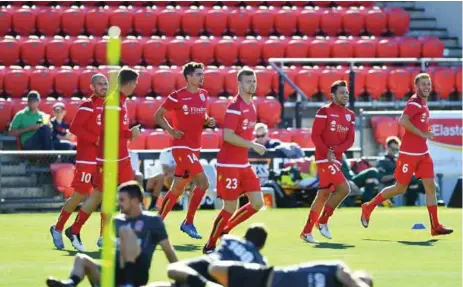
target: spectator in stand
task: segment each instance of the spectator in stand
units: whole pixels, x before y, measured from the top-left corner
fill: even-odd
[[[52,127],[52,132],[53,148],[56,150],[73,150],[77,146],[72,142],[75,136],[68,131],[70,126],[67,122],[63,121],[66,114],[65,106],[63,102],[58,102],[53,105],[53,111],[54,117],[51,121]]]
[[[298,159],[304,157],[304,153],[298,144],[294,143],[286,143],[281,141],[277,139],[270,139],[268,133],[269,133],[267,125],[262,123],[256,123],[254,130],[256,141],[258,143],[265,146],[268,149],[274,149],[281,157],[286,158]]]
[[[30,91],[27,96],[27,107],[16,113],[12,121],[8,134],[11,136],[19,137],[21,146],[25,150],[53,150],[52,137],[52,129],[50,123],[50,115],[40,111],[38,108],[40,100],[40,94],[36,91]]]

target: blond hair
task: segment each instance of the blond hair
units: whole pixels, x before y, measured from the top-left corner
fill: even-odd
[[[421,73],[417,75],[414,80],[415,85],[417,85],[420,80],[423,79],[431,79],[430,75],[427,73]]]

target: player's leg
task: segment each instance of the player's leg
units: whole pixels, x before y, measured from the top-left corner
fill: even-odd
[[[174,178],[173,182],[170,189],[163,200],[159,214],[163,220],[172,209],[176,203],[179,197],[184,191],[185,187],[190,180],[189,178],[185,177],[181,177],[176,175]]]
[[[322,211],[325,204],[331,196],[331,191],[328,186],[324,188],[319,189],[315,198],[311,206],[308,218],[304,227],[300,235],[302,239],[310,243],[318,243],[313,237],[312,232],[313,228],[318,222],[319,216]]]
[[[238,197],[235,199],[229,199],[227,200],[223,198],[223,206],[221,210],[214,221],[212,230],[210,234],[209,238],[206,244],[203,249],[203,253],[207,253],[215,249],[217,241],[222,235],[225,228],[233,214],[236,210],[238,202]]]
[[[137,236],[130,226],[123,226],[119,228],[120,248],[120,258],[118,258],[120,267],[124,274],[123,278],[125,282],[119,282],[119,283],[136,285],[134,284],[141,278],[137,278],[137,269],[143,267],[137,266],[137,260],[141,254],[141,250],[137,240]]]
[[[343,200],[347,197],[350,192],[350,188],[348,183],[345,179],[344,182],[335,186],[335,191],[331,195],[324,207],[321,217],[319,218],[319,222],[318,226],[320,231],[323,236],[329,239],[332,239],[329,229],[327,224],[329,219],[333,214],[335,210]]]
[[[362,201],[365,202],[371,200],[374,196],[377,191],[378,191],[379,181],[379,173],[377,169],[375,168],[369,168],[365,170],[364,170],[357,174],[352,177],[352,181],[359,187],[364,187],[364,192],[362,195]]]
[[[162,190],[162,188],[164,184],[165,177],[163,174],[159,174],[155,176],[148,179],[147,182],[146,187],[146,191],[152,194],[152,197],[151,202],[148,208],[148,210],[155,210],[156,208],[156,204],[159,196]]]
[[[168,277],[173,280],[177,283],[182,284],[187,284],[187,286],[206,286],[209,281],[203,276],[194,269],[189,266],[183,262],[177,262],[168,265],[167,271]],[[207,273],[207,267],[209,264],[204,266]]]
[[[87,276],[93,287],[94,286],[98,286],[100,283],[100,267],[98,263],[87,255],[83,254],[77,254],[75,257],[73,268],[70,274],[69,279],[65,280],[59,280],[52,277],[49,277],[46,282],[48,287],[72,287],[76,286]]]
[[[226,287],[259,287],[272,286],[272,278],[273,268],[271,267],[253,263],[247,263],[228,261],[215,261],[209,267],[209,273],[217,282]]]

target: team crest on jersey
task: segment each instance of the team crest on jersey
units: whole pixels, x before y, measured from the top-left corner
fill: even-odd
[[[143,221],[139,220],[137,221],[136,222],[134,228],[135,231],[137,232],[141,232],[143,228],[144,224]]]
[[[204,94],[202,92],[200,95],[200,99],[204,102],[206,99]]]
[[[420,121],[421,119],[421,122],[425,122],[427,120],[427,116],[426,113],[422,113],[421,117]]]
[[[332,122],[331,120],[330,126],[330,130],[334,132],[336,129],[336,122],[334,119]]]
[[[350,114],[346,114],[345,116],[346,120],[350,122],[351,120],[351,115]]]
[[[187,105],[183,105],[182,109],[183,109],[185,115],[188,115],[189,114],[189,110]]]

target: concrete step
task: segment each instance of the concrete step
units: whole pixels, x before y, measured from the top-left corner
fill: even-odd
[[[450,48],[455,48],[460,46],[460,45],[459,41],[457,37],[441,37],[440,39],[444,44],[445,47]]]
[[[6,198],[0,201],[0,213],[9,213],[21,211],[32,211],[55,210],[59,210],[62,206],[65,201],[63,197],[58,195],[58,196],[49,197],[43,198],[23,198],[19,199],[15,198]]]
[[[427,28],[415,27],[410,27],[410,29],[408,33],[407,32],[407,36],[412,37],[428,36],[443,37],[449,37],[449,35],[447,29],[443,28],[437,28],[431,29]]]
[[[51,185],[45,185],[42,187],[22,187],[18,188],[6,187],[2,187],[0,191],[0,198],[26,198],[24,197],[33,198],[48,197],[52,197],[56,195],[56,193]]]
[[[406,8],[408,9],[403,9],[409,14],[410,18],[414,18],[423,17],[425,12],[425,9],[423,8]]]
[[[446,57],[457,58],[461,58],[462,56],[462,47],[449,47],[444,49],[444,56]]]
[[[437,28],[437,22],[435,18],[427,17],[417,17],[415,18],[411,18],[410,21],[410,26],[409,24],[410,29],[417,28],[425,28],[432,29]]]
[[[9,176],[3,175],[0,179],[0,186],[3,187],[30,187],[37,186],[37,174],[30,174],[32,175],[20,176]]]
[[[10,175],[17,176],[26,175],[27,172],[26,163],[22,162],[24,163],[14,164],[8,165],[0,164],[0,173],[2,176],[5,175]]]

